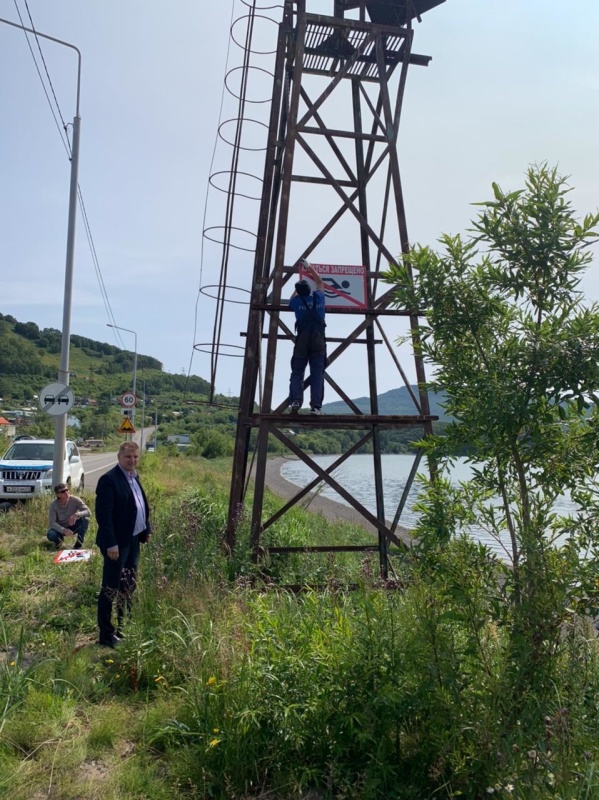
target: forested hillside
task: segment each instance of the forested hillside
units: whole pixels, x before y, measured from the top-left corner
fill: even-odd
[[[123,420],[118,399],[121,394],[131,390],[134,354],[107,343],[99,342],[73,334],[71,338],[70,359],[70,385],[77,401],[71,415],[79,424],[68,428],[68,437],[75,439],[98,438],[113,446],[123,438],[116,433]],[[187,432],[193,420],[197,427],[214,427],[221,450],[227,451],[232,440],[236,415],[236,399],[217,397],[217,402],[227,402],[233,405],[233,421],[213,418],[214,407],[207,406],[210,385],[201,377],[163,372],[160,360],[138,353],[137,366],[137,385],[138,403],[136,425],[151,424],[155,419],[159,424],[159,437],[165,440],[169,433]],[[37,409],[37,395],[46,384],[57,379],[61,345],[61,332],[55,329],[40,329],[35,322],[21,322],[9,315],[0,314],[0,406],[5,409],[18,409],[24,406]],[[42,411],[36,411],[33,416],[21,421],[29,433],[41,436],[52,436],[53,420]],[[224,424],[225,432],[219,433]]]
[[[416,413],[414,404],[407,388],[404,386],[399,388],[390,390],[378,396],[378,409],[380,415],[412,415]],[[429,391],[429,399],[431,414],[439,417],[440,421],[446,422],[450,420],[443,407],[443,395],[438,395]],[[335,414],[344,414],[349,412],[348,406],[342,400],[323,405],[324,413]],[[370,413],[370,397],[361,397],[353,401],[364,414]],[[413,386],[416,396],[418,396]]]
[[[19,322],[13,316],[0,314],[0,394],[4,405],[29,403],[46,382],[56,380],[61,346],[61,332],[51,328],[40,329],[35,322]],[[71,338],[70,360],[71,372],[70,384],[76,396],[93,395],[96,400],[109,399],[115,392],[130,390],[134,353],[103,342],[99,342],[73,334]],[[163,373],[161,362],[150,356],[138,354],[138,377],[146,381],[146,392],[150,394],[185,393],[191,396],[208,396],[209,383],[200,377]]]
[[[137,386],[138,401],[136,425],[158,423],[158,445],[166,445],[168,434],[187,434],[191,438],[188,452],[211,458],[232,455],[237,421],[238,398],[215,395],[213,404],[209,404],[210,384],[200,377],[166,373],[158,359],[138,353]],[[80,427],[69,429],[69,437],[76,439],[99,438],[113,444],[120,441],[117,431],[122,419],[118,396],[132,388],[133,352],[73,334],[71,338],[70,361],[71,372],[70,385],[77,397],[73,415],[80,423]],[[61,333],[55,329],[40,329],[35,322],[21,322],[9,315],[0,314],[0,394],[2,408],[37,407],[36,397],[45,384],[56,380],[61,346]],[[344,452],[362,437],[363,432],[348,430],[307,430],[297,428],[294,441],[303,449],[319,454]],[[414,414],[414,408],[406,387],[384,393],[379,398],[379,413],[397,415]],[[389,453],[406,452],[421,435],[419,427],[381,432],[382,448]],[[31,431],[37,435],[52,435],[53,421],[40,410],[29,423]],[[324,405],[324,413],[348,413],[347,405],[341,402]],[[437,398],[431,398],[432,413],[445,420]],[[285,447],[271,438],[271,453],[288,453]],[[368,398],[359,398],[355,402],[367,414],[369,409]]]

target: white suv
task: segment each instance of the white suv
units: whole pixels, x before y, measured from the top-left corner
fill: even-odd
[[[13,502],[17,500],[25,500],[39,495],[52,488],[54,482],[52,474],[54,447],[54,441],[46,439],[19,439],[13,443],[0,459],[0,503]],[[74,442],[67,440],[63,473],[65,482],[75,490],[80,491],[84,488],[84,467],[77,447]]]

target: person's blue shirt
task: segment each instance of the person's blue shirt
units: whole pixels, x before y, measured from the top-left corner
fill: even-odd
[[[324,322],[325,318],[325,297],[323,291],[315,290],[309,297],[302,298],[296,295],[290,299],[289,306],[295,313],[296,320],[298,323],[308,309],[314,308],[317,317]]]

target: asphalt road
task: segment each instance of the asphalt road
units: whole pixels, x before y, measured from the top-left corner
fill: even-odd
[[[117,463],[116,452],[106,453],[96,453],[83,451],[81,455],[84,466],[85,482],[85,490],[91,492],[95,492],[98,479]],[[148,441],[149,436],[155,431],[153,426],[144,429],[144,441]],[[139,429],[133,437],[139,444],[140,436]]]
[[[91,492],[95,492],[97,482],[100,476],[106,472],[116,464],[116,452],[99,454],[84,451],[81,455],[84,466],[85,474],[85,490]]]

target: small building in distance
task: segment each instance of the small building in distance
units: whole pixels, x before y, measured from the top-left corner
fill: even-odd
[[[0,440],[6,440],[10,439],[15,436],[16,430],[16,425],[8,420],[4,417],[0,415]]]
[[[191,446],[191,438],[189,434],[174,434],[170,435],[167,435],[167,444],[171,443],[176,445],[177,449],[183,451]]]

